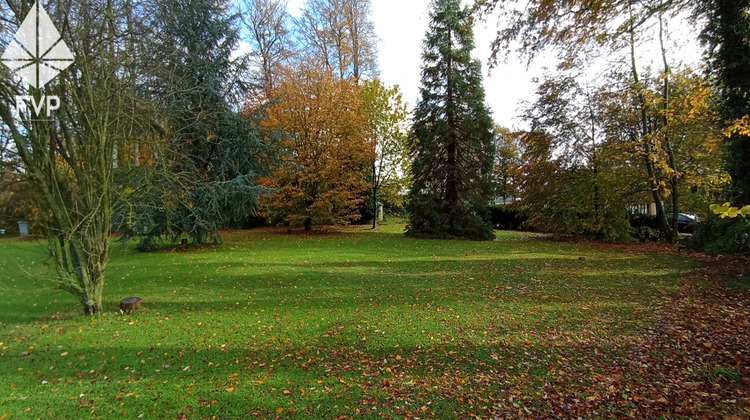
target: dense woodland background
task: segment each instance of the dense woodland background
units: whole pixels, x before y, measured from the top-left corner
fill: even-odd
[[[453,0],[433,0],[424,44],[420,101],[410,110],[396,86],[385,86],[378,78],[377,41],[368,0],[308,0],[300,18],[292,18],[281,0],[215,1],[62,0],[42,3],[75,56],[75,64],[41,90],[29,87],[4,66],[0,83],[0,165],[0,225],[12,234],[17,219],[30,220],[33,233],[47,236],[62,287],[79,297],[87,312],[98,312],[111,234],[116,232],[145,251],[188,236],[193,244],[221,241],[220,229],[270,225],[309,230],[332,225],[377,223],[377,212],[408,218],[407,234],[421,237],[493,239],[493,228],[510,227],[562,234],[591,235],[610,241],[661,239],[674,242],[679,239],[681,212],[701,217],[691,244],[713,252],[748,250],[750,187],[750,103],[750,21],[747,1],[532,1],[524,8],[519,2],[479,0],[470,7]],[[535,100],[520,111],[530,130],[514,131],[493,124],[485,101],[480,62],[471,57],[474,46],[472,26],[480,19],[498,23],[491,63],[516,53],[528,59],[547,50],[558,53],[558,68],[538,83]],[[696,69],[679,65],[666,41],[670,21],[688,22],[702,37],[706,65]],[[63,106],[48,120],[35,119],[29,110],[15,110],[13,96],[27,92],[32,95],[59,95]],[[32,3],[8,0],[1,4],[0,45],[4,51]],[[612,56],[615,64],[591,79],[588,57]],[[639,63],[645,49],[658,49],[662,61],[656,67]],[[249,54],[237,54],[240,39],[253,47]]]

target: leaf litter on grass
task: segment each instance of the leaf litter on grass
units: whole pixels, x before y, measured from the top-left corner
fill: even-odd
[[[511,232],[500,236],[509,239],[486,243],[412,240],[394,232],[348,229],[325,235],[294,237],[260,231],[225,234],[226,243],[213,248],[183,253],[130,254],[116,249],[110,264],[114,281],[108,290],[114,296],[144,289],[151,292],[144,311],[127,316],[107,315],[89,320],[67,314],[53,319],[40,307],[31,311],[40,321],[13,320],[0,335],[0,366],[7,371],[7,384],[0,384],[5,411],[41,417],[114,416],[241,418],[250,414],[266,418],[278,417],[535,418],[566,417],[715,417],[747,414],[747,293],[724,292],[702,268],[678,255],[650,249],[647,254],[592,244],[558,243],[531,237],[519,242]]]

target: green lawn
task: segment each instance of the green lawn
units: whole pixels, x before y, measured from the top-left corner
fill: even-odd
[[[226,233],[223,244],[199,249],[177,246],[146,255],[114,243],[105,286],[105,316],[84,317],[69,294],[55,290],[45,263],[44,243],[0,239],[0,418],[25,418],[144,417],[237,418],[255,414],[261,417],[414,416],[445,418],[492,415],[498,400],[518,408],[546,408],[545,383],[598,383],[608,364],[616,363],[625,344],[653,319],[658,306],[679,289],[681,272],[695,264],[676,256],[629,253],[622,247],[556,242],[528,234],[500,231],[495,242],[419,240],[402,237],[403,226],[394,224],[372,231],[366,228],[344,229],[325,234],[292,235],[266,230]],[[129,315],[119,313],[118,301],[127,296],[142,296],[145,310]]]

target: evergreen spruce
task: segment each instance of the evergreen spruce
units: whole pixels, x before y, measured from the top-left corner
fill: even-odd
[[[700,11],[708,17],[704,38],[709,44],[711,50],[710,61],[712,69],[719,82],[722,115],[728,123],[750,114],[750,41],[750,17],[747,12],[750,7],[750,0],[710,0],[703,2],[697,2]],[[727,141],[724,152],[727,170],[732,178],[733,201],[737,204],[750,204],[750,137],[736,132]]]
[[[145,63],[146,100],[154,105],[156,115],[153,119],[157,156],[151,166],[122,168],[120,182],[136,192],[119,203],[115,216],[115,224],[125,240],[133,236],[140,239],[139,250],[153,249],[163,234],[175,240],[183,234],[188,234],[196,245],[209,241],[220,242],[219,228],[240,224],[254,215],[258,205],[258,195],[267,190],[255,184],[256,177],[266,173],[265,165],[260,160],[268,137],[279,135],[259,129],[259,116],[242,114],[233,109],[230,99],[240,91],[239,63],[231,58],[238,41],[238,32],[229,2],[225,0],[186,0],[182,2],[157,1],[151,24],[152,36],[145,44],[152,64]]]
[[[493,123],[486,105],[479,61],[471,58],[474,43],[469,10],[461,7],[459,0],[434,0],[432,4],[431,23],[424,42],[421,97],[415,109],[411,143],[413,183],[408,203],[409,223],[406,231],[408,236],[443,238],[493,239],[494,235],[488,212],[488,205],[491,199],[491,174],[494,151],[493,144]]]

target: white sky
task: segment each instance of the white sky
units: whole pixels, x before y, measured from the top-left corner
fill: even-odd
[[[429,8],[430,0],[372,0],[372,17],[379,39],[378,57],[382,80],[389,85],[399,85],[410,107],[414,106],[419,96],[419,92],[422,42],[429,23]],[[554,60],[535,59],[528,69],[525,62],[519,62],[515,54],[510,55],[507,63],[502,63],[488,74],[487,61],[490,55],[490,44],[496,33],[495,22],[491,17],[487,22],[477,21],[474,30],[476,48],[473,56],[482,62],[486,100],[492,111],[494,120],[499,124],[512,129],[526,128],[518,117],[519,102],[534,100],[535,85],[532,81],[534,77],[543,77],[546,67],[555,67]],[[679,50],[685,61],[696,62],[700,59],[700,50],[694,39],[683,42]],[[288,0],[289,13],[298,17],[305,0]],[[694,35],[684,35],[680,38],[694,38]],[[689,48],[685,49],[685,42]]]
[[[422,43],[429,24],[429,8],[430,0],[373,0],[373,19],[376,31],[380,38],[379,49],[379,61],[382,80],[387,84],[399,84],[410,106],[414,106],[419,96]],[[543,75],[541,68],[527,71],[526,66],[512,60],[493,69],[488,78],[487,60],[490,55],[490,44],[497,32],[492,26],[493,22],[478,22],[474,30],[476,48],[473,56],[482,62],[486,100],[492,111],[494,120],[498,123],[507,127],[519,126],[516,109],[520,100],[530,98],[534,88],[532,77]]]
[[[372,0],[372,18],[379,38],[378,53],[381,80],[388,85],[399,85],[410,108],[415,105],[419,95],[422,43],[429,24],[429,8],[430,0]],[[530,98],[534,88],[532,77],[542,75],[543,71],[527,71],[525,65],[517,64],[504,65],[492,70],[492,77],[487,77],[487,59],[490,54],[489,45],[496,32],[491,28],[486,28],[485,22],[480,22],[475,29],[475,38],[476,48],[474,56],[482,62],[487,102],[493,111],[493,116],[496,122],[507,127],[519,126],[516,119],[516,109],[519,100]],[[305,0],[290,0],[288,5],[291,15],[298,16]]]

